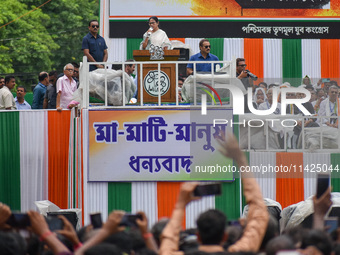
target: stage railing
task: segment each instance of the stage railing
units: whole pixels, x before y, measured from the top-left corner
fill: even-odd
[[[82,99],[83,101],[82,107],[90,109],[94,107],[90,104],[89,89],[89,73],[90,65],[102,65],[106,67],[102,70],[107,73],[111,65],[121,65],[123,70],[125,70],[126,65],[134,64],[138,67],[137,76],[139,83],[138,91],[140,100],[133,106],[138,107],[145,107],[145,101],[143,97],[143,93],[139,93],[144,90],[143,85],[143,75],[138,75],[143,73],[143,66],[149,64],[158,65],[157,69],[158,71],[158,84],[160,84],[162,65],[169,64],[175,64],[176,68],[176,95],[178,95],[179,89],[178,83],[179,71],[179,65],[191,63],[193,64],[193,68],[194,98],[193,102],[190,102],[191,106],[198,106],[201,100],[197,98],[196,87],[197,79],[196,64],[202,64],[202,61],[145,61],[123,62],[88,62],[86,57],[84,56],[80,69],[80,81],[82,85],[83,91]],[[231,84],[236,77],[236,60],[234,59],[231,61],[205,61],[204,64],[211,64],[211,71],[210,73],[211,87],[221,89],[227,89],[228,84]],[[107,75],[105,75],[104,83],[105,95],[103,106],[94,106],[97,108],[122,108],[127,107],[128,104],[124,99],[122,105],[118,106],[108,105],[108,97],[107,93],[108,83]],[[180,103],[177,96],[175,104],[164,104],[161,97],[160,86],[158,86],[158,102],[153,106],[148,103],[147,107],[167,108],[175,106],[180,107],[184,107]],[[215,81],[220,74],[225,74],[226,79],[223,82],[223,87],[216,85]],[[126,75],[122,75],[122,84],[123,100],[125,97]],[[227,107],[231,108],[231,100],[227,104],[223,104],[223,107]],[[221,67],[217,70],[214,68],[217,63]],[[213,107],[213,104],[208,104],[208,107]],[[212,98],[211,102],[213,102]]]
[[[167,109],[172,107],[181,108],[202,108],[202,103],[203,98],[197,98],[197,77],[202,74],[196,73],[196,65],[203,63],[200,61],[164,61],[158,62],[154,61],[132,62],[104,62],[90,63],[85,56],[80,68],[80,78],[83,89],[82,97],[83,101],[82,107],[89,109],[119,109],[144,108],[149,108]],[[338,144],[340,144],[340,129],[320,124],[320,127],[305,127],[303,120],[314,118],[318,124],[320,119],[329,118],[337,118],[338,123],[339,116],[313,116],[283,115],[259,116],[251,114],[239,115],[238,125],[240,144],[243,150],[252,151],[328,151],[332,152],[336,151],[340,151]],[[109,105],[107,92],[108,82],[107,75],[105,75],[105,99],[103,104],[94,106],[90,104],[89,89],[89,67],[94,64],[100,64],[105,66],[106,74],[113,63],[115,65],[120,64],[125,71],[125,65],[134,64],[138,67],[137,74],[139,82],[138,92],[140,95],[138,104],[130,104],[124,100],[125,94],[126,76],[122,74],[122,105],[117,106]],[[162,102],[160,87],[158,87],[158,98],[157,102],[152,104],[144,102],[143,93],[140,92],[144,90],[142,73],[143,73],[143,66],[149,64],[157,64],[158,78],[158,84],[160,84],[160,72],[163,64],[176,64],[176,102],[169,104]],[[228,85],[232,85],[234,79],[236,79],[236,59],[230,61],[219,61],[203,62],[211,64],[211,71],[209,76],[211,88],[222,88],[228,90]],[[178,83],[179,65],[187,64],[193,63],[193,100],[184,105],[179,101],[178,96],[179,88]],[[233,109],[233,98],[231,92],[228,101],[222,104],[214,104],[213,96],[206,106],[209,109]],[[278,127],[270,127],[271,119],[279,120],[280,124],[288,119],[297,123],[301,121],[301,126],[296,128]],[[215,82],[217,78],[221,73],[225,73],[226,77],[223,81]],[[214,67],[216,63],[222,66],[219,72],[215,72]],[[250,126],[257,122],[262,126]],[[299,136],[296,133],[296,129],[301,129]],[[236,107],[241,102],[235,102]],[[260,142],[255,142],[257,138]]]
[[[340,151],[340,126],[332,127],[325,124],[323,120],[327,120],[332,119],[332,123],[339,123],[339,116],[311,116],[289,115],[277,115],[263,116],[259,116],[251,114],[245,114],[247,115],[239,116],[238,122],[240,134],[240,142],[242,150],[253,151],[279,151],[314,152],[327,151],[331,152]],[[312,119],[317,125],[306,127],[305,121]]]

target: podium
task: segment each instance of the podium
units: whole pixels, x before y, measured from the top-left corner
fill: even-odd
[[[176,77],[176,64],[164,64],[160,63],[160,80],[161,98],[161,102],[176,102],[176,81],[178,77]],[[152,103],[158,102],[158,84],[159,80],[158,75],[158,64],[143,64],[143,70],[142,74],[143,80],[143,103],[153,102]],[[180,55],[180,50],[164,50],[164,60],[150,60],[150,54],[148,50],[133,50],[133,56],[134,60],[139,61],[177,61]],[[140,101],[141,92],[140,91],[140,77],[138,77],[138,101]],[[138,73],[140,73],[140,69],[138,66]]]

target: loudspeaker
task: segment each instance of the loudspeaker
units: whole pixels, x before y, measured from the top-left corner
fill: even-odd
[[[189,59],[189,49],[183,48],[174,48],[174,50],[179,50],[180,52],[180,58],[179,56],[178,61],[188,61]]]
[[[58,211],[56,212],[47,212],[47,216],[56,216],[63,215],[73,226],[75,230],[77,226],[78,218],[76,212],[72,212],[66,211],[68,212],[62,211]]]
[[[179,56],[178,61],[188,61],[189,59],[189,49],[181,48],[174,48],[174,50],[179,50],[180,52],[180,58]],[[184,77],[186,77],[186,68],[187,64],[179,64],[178,67],[178,75]]]

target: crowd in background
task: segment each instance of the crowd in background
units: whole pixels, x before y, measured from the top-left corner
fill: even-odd
[[[25,99],[25,97],[27,92],[25,86],[16,86],[16,97],[12,96],[11,90],[15,88],[16,84],[15,76],[9,75],[5,77],[0,77],[0,110],[27,110],[36,109],[34,110],[43,109],[67,109],[68,105],[71,101],[73,93],[79,85],[79,65],[73,62],[65,65],[63,73],[59,74],[54,70],[49,72],[40,72],[38,76],[39,82],[33,89],[33,101],[31,106]],[[73,85],[71,90],[64,86],[65,79]],[[59,95],[59,105],[57,105],[58,101],[58,93]],[[60,102],[66,102],[60,105]]]

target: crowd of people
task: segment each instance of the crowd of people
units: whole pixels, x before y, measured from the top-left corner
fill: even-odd
[[[0,110],[10,110],[49,109],[56,109],[60,111],[74,107],[78,102],[73,102],[73,94],[79,86],[79,64],[74,62],[65,65],[63,69],[63,73],[59,74],[54,70],[49,73],[45,71],[40,72],[38,76],[39,82],[33,89],[33,99],[32,106],[25,101],[26,87],[17,86],[17,97],[14,98],[11,91],[16,85],[15,76],[9,75],[4,78],[0,76]],[[82,47],[84,54],[88,58],[90,62],[107,62],[107,47],[104,38],[98,34],[99,25],[97,20],[91,20],[89,23],[89,33],[83,38]],[[105,67],[102,65],[90,65],[90,71]]]
[[[29,211],[25,214],[29,220],[23,221],[18,226],[11,221],[13,214],[7,205],[0,203],[0,253],[17,255],[24,254],[57,254],[61,255],[76,254],[121,254],[160,254],[164,255],[179,254],[198,255],[249,254],[262,254],[273,255],[283,252],[291,254],[322,255],[338,254],[340,250],[340,241],[339,228],[330,233],[325,226],[324,218],[332,204],[330,187],[319,197],[314,196],[313,201],[314,209],[312,226],[304,229],[301,224],[280,231],[279,218],[274,212],[267,207],[262,196],[259,185],[251,172],[241,172],[243,192],[246,199],[248,210],[246,217],[239,219],[238,224],[228,222],[227,215],[217,209],[211,209],[201,213],[198,217],[196,223],[196,228],[183,230],[182,225],[186,206],[202,198],[194,196],[194,189],[200,184],[196,182],[187,182],[182,184],[177,200],[170,218],[162,218],[149,229],[147,217],[144,212],[137,212],[138,217],[128,220],[126,212],[115,210],[110,213],[106,222],[100,226],[96,224],[87,225],[76,231],[71,223],[63,216],[57,216],[63,222],[63,226],[52,231],[44,216],[34,211]],[[239,167],[248,165],[245,154],[240,150],[236,138],[232,134],[228,134],[226,139],[222,133],[219,140],[220,151],[224,156],[232,158]]]
[[[311,84],[311,80],[307,75],[303,79],[302,83],[299,87],[308,90],[311,96],[308,102],[302,104],[308,111],[311,115],[302,119],[297,119],[297,124],[294,128],[294,134],[292,138],[292,148],[297,148],[297,142],[301,133],[302,127],[307,128],[324,127],[338,128],[339,104],[339,87],[336,81],[328,78],[319,80],[316,84]],[[284,84],[275,83],[267,85],[264,81],[253,87],[253,108],[260,110],[269,110],[272,106],[275,99],[276,101],[276,108],[273,114],[281,114],[281,105],[280,88],[288,88],[292,86],[287,82],[283,83]],[[306,116],[295,104],[288,104],[286,107],[286,114],[290,114],[300,116]],[[302,99],[306,97],[305,93],[296,92],[298,93],[290,92],[286,94],[286,99]],[[273,100],[273,90],[278,89],[278,97]]]
[[[9,75],[4,78],[0,76],[0,110],[23,110],[54,109],[60,111],[63,109],[68,109],[71,102],[73,93],[79,85],[79,65],[76,63],[70,63],[65,65],[63,74],[58,74],[55,70],[48,73],[43,71],[38,75],[39,83],[33,88],[33,101],[31,106],[25,99],[25,97],[27,92],[25,86],[17,86],[16,93],[16,97],[14,97],[11,91],[16,85],[16,81],[15,76]]]
[[[25,224],[12,221],[14,214],[7,205],[0,203],[0,254],[57,254],[61,255],[74,254],[158,254],[165,255],[186,254],[190,255],[229,254],[261,254],[274,255],[281,251],[297,254],[320,255],[340,254],[340,229],[328,234],[323,221],[332,204],[330,187],[320,198],[313,197],[314,210],[312,227],[308,229],[298,225],[280,232],[279,217],[275,217],[265,204],[258,184],[252,173],[243,172],[241,175],[243,191],[249,209],[246,217],[239,220],[237,224],[229,224],[227,216],[221,211],[213,209],[201,213],[196,222],[196,228],[181,230],[187,204],[202,198],[193,196],[194,189],[200,184],[196,182],[187,182],[182,184],[177,201],[170,218],[161,219],[149,230],[147,216],[144,212],[137,212],[138,217],[128,220],[126,212],[115,210],[110,213],[106,222],[99,228],[91,224],[76,231],[66,217],[58,216],[64,227],[52,231],[44,216],[34,211],[25,212],[21,215],[28,219]],[[73,94],[79,85],[79,64],[69,63],[64,66],[63,74],[59,74],[55,71],[47,72],[43,71],[38,75],[39,81],[33,91],[33,102],[31,107],[25,99],[26,89],[22,86],[17,87],[15,99],[10,91],[16,86],[15,76],[0,77],[0,110],[56,109],[60,111],[74,106],[77,102],[72,101]],[[303,105],[315,116],[300,122],[294,131],[295,136],[300,135],[302,125],[309,127],[327,126],[338,129],[338,119],[334,117],[340,115],[338,83],[329,79],[320,79],[317,84],[313,84],[307,75],[300,85],[311,92],[311,99]],[[273,99],[273,90],[291,86],[287,82],[282,84],[261,82],[254,86],[256,76],[246,69],[246,60],[239,57],[236,61],[236,77],[241,80],[245,88],[251,87],[253,92],[253,108],[260,110],[268,110],[277,99],[275,114],[281,114],[280,97]],[[82,49],[89,62],[106,62],[108,57],[107,46],[104,39],[98,34],[99,26],[98,21],[92,19],[89,23],[89,33],[83,38]],[[166,33],[159,28],[158,17],[150,17],[148,21],[149,28],[144,35],[140,47],[147,50],[153,45],[169,49],[171,45]],[[221,153],[225,156],[231,158],[241,167],[248,166],[246,156],[240,149],[234,136],[229,134],[226,139],[222,133],[219,140]],[[204,39],[199,42],[200,52],[191,57],[189,61],[218,61],[217,57],[210,53],[211,47],[209,40]],[[197,72],[211,72],[212,65],[207,63],[193,65],[188,63],[186,75],[193,75]],[[285,113],[303,115],[299,108],[294,105],[288,105]],[[125,71],[130,77],[135,68],[135,64],[125,64]],[[292,99],[305,97],[304,93],[289,93],[286,97]],[[90,71],[106,67],[101,64],[91,64]],[[180,89],[186,77],[178,77],[178,84]],[[329,117],[319,118],[315,115]]]

